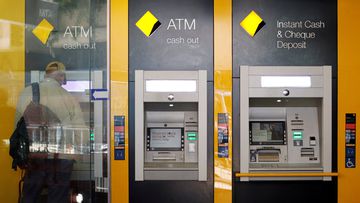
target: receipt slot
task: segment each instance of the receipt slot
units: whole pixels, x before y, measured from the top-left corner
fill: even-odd
[[[206,71],[149,71],[137,70],[135,73],[135,181],[154,180],[190,180],[207,181],[207,100]]]
[[[327,66],[307,67],[299,67],[269,66],[265,67],[244,66],[240,67],[240,140],[241,146],[240,153],[240,173],[288,173],[331,172],[332,167],[331,148],[332,139],[331,120],[331,67]],[[329,177],[255,177],[241,177],[241,181],[258,180],[270,180],[279,179],[288,180],[315,179],[332,180]]]

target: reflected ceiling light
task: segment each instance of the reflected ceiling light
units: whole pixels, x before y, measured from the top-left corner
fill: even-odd
[[[3,144],[6,145],[10,145],[10,140],[8,139],[3,139]]]
[[[63,85],[61,86],[69,92],[84,92],[90,88],[90,81],[68,81],[67,80],[66,85]]]
[[[146,92],[196,92],[197,88],[197,85],[196,80],[146,80],[145,84],[146,88]]]
[[[311,87],[311,77],[309,76],[261,76],[261,87]]]
[[[11,45],[11,26],[10,22],[1,22],[1,19],[0,22],[0,50],[9,49],[10,49]]]
[[[82,203],[83,201],[83,195],[80,193],[76,195],[76,202],[78,203]]]

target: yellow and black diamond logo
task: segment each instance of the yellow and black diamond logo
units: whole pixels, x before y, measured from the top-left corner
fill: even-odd
[[[35,28],[32,32],[43,44],[47,44],[46,43],[49,37],[51,32],[53,31],[54,27],[44,18]]]
[[[254,37],[257,32],[265,25],[265,23],[261,17],[254,11],[251,11],[243,20],[240,24],[241,27],[252,37]]]
[[[148,37],[149,37],[159,28],[161,24],[159,20],[149,11],[148,11],[136,22],[136,26]]]

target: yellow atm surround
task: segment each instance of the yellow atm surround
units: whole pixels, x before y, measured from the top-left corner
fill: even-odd
[[[15,109],[19,93],[23,89],[25,77],[25,1],[21,0],[8,1],[2,0],[0,4],[0,83],[0,158],[3,166],[0,169],[0,196],[1,202],[16,202],[18,195],[18,183],[20,179],[20,171],[14,172],[11,168],[11,158],[9,155],[9,144],[8,140],[13,130],[14,124]]]
[[[355,0],[340,0],[338,3],[338,97],[338,153],[338,171],[339,175],[338,180],[338,203],[356,203],[360,202],[360,194],[358,189],[360,185],[360,171],[359,162],[360,164],[359,154],[360,150],[359,146],[359,134],[357,131],[356,148],[357,153],[356,160],[357,164],[356,168],[345,168],[345,113],[357,113],[357,119],[356,123],[359,123],[360,107],[359,81],[360,71],[359,51],[360,43],[359,36],[360,28],[356,26],[354,27],[352,23],[354,20],[359,18],[360,2]]]

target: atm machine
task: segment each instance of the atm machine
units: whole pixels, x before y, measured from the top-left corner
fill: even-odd
[[[135,181],[160,180],[188,180],[207,181],[207,81],[206,71],[151,71],[135,70]]]
[[[241,66],[240,71],[240,141],[241,145],[240,154],[240,173],[298,173],[331,172],[332,168],[332,135],[331,114],[332,110],[331,99],[331,66],[314,66],[308,67],[298,66],[294,67],[278,66]],[[241,181],[258,180],[312,180],[316,179],[331,180],[331,177],[258,177],[251,176],[239,178]]]

